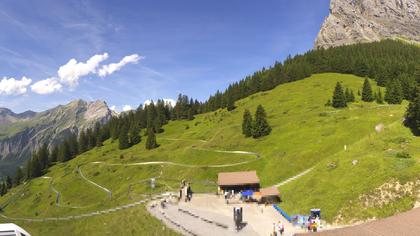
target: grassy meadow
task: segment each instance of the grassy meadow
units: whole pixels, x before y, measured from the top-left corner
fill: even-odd
[[[156,136],[160,147],[151,151],[144,149],[146,137],[142,137],[141,143],[125,150],[119,150],[117,141],[108,140],[103,147],[93,149],[68,162],[55,165],[45,175],[53,179],[38,178],[25,185],[19,186],[0,199],[0,204],[9,203],[3,210],[2,214],[12,217],[38,218],[76,215],[106,209],[140,200],[147,194],[176,190],[182,178],[192,183],[193,192],[216,192],[217,173],[223,171],[257,170],[263,186],[271,186],[310,168],[315,168],[312,172],[279,188],[283,201],[280,205],[290,214],[307,214],[310,208],[319,207],[328,221],[333,221],[339,213],[346,219],[380,217],[402,210],[408,210],[416,200],[409,196],[395,200],[395,210],[363,209],[363,204],[354,204],[360,196],[393,179],[403,182],[411,181],[419,176],[420,138],[412,136],[408,129],[401,125],[407,102],[400,105],[384,105],[361,102],[357,92],[362,87],[363,79],[352,75],[328,73],[314,75],[307,79],[282,85],[270,91],[255,94],[236,103],[236,109],[232,111],[223,110],[199,115],[192,121],[174,121],[163,127],[165,132]],[[33,222],[15,221],[34,235],[79,234],[100,235],[136,235],[140,232],[149,235],[170,235],[175,234],[163,226],[160,222],[149,215],[143,206],[132,208],[104,215],[63,222]],[[271,135],[258,139],[244,138],[240,131],[244,109],[248,109],[254,114],[259,103],[264,106],[272,131]],[[334,109],[323,105],[331,98],[336,82],[341,81],[344,87],[353,89],[357,101],[344,109]],[[166,161],[202,167],[186,167],[170,165],[156,165],[134,166],[106,164],[125,164],[151,161]],[[112,198],[104,191],[81,178],[78,167],[88,179],[112,191]],[[258,160],[254,155],[221,153],[213,150],[258,152],[261,156]],[[208,165],[233,164],[250,160],[248,164],[219,168],[204,167]],[[150,177],[157,177],[157,189],[151,189],[147,181]],[[55,203],[55,194],[52,187],[61,193],[59,207]],[[397,154],[404,151],[410,154],[411,158],[396,158]],[[383,124],[384,130],[378,133],[374,129],[377,124]],[[379,90],[372,80],[373,91]],[[341,210],[361,205],[350,211]],[[359,161],[356,165],[351,164],[353,160]]]

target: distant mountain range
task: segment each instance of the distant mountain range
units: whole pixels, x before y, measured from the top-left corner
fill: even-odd
[[[331,0],[329,16],[325,20],[316,40],[315,44],[315,48],[325,48],[351,44],[361,42],[368,42],[377,41],[387,38],[398,38],[410,41],[420,42],[420,0]]]
[[[105,123],[113,116],[117,114],[110,109],[104,101],[99,101],[89,102],[81,100],[75,100],[66,105],[61,105],[43,112],[38,112],[28,111],[17,114],[7,108],[0,108],[0,175],[10,175],[14,173],[17,166],[22,165],[30,156],[32,151],[35,150],[45,143],[51,148],[60,142],[71,134],[77,134],[80,130],[93,127],[96,122]]]

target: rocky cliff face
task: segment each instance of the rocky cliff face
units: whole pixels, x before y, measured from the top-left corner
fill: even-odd
[[[9,174],[15,172],[16,166],[23,163],[29,158],[32,151],[35,150],[45,143],[51,147],[60,142],[71,134],[77,133],[81,130],[89,127],[93,127],[96,122],[104,123],[108,121],[114,114],[103,101],[88,102],[81,100],[77,100],[65,105],[61,105],[49,110],[38,113],[33,113],[27,112],[20,114],[16,114],[7,109],[0,109],[0,125],[3,131],[10,134],[0,139],[0,174]],[[7,132],[7,128],[14,131]],[[7,122],[5,118],[1,117],[8,117]]]
[[[331,0],[330,7],[330,13],[324,22],[315,43],[315,48],[325,48],[351,44],[361,42],[368,42],[377,41],[386,38],[401,38],[410,40],[420,42],[420,0]]]

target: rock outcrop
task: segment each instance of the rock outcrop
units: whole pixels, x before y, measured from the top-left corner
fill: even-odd
[[[75,100],[66,105],[61,105],[49,110],[40,113],[28,112],[17,114],[5,108],[0,108],[0,130],[4,133],[0,137],[0,175],[13,173],[18,165],[23,164],[30,156],[31,152],[46,143],[50,148],[59,143],[71,134],[76,134],[81,130],[94,126],[96,122],[103,123],[107,122],[115,113],[109,109],[106,103],[102,101],[88,102],[81,100]]]
[[[400,38],[412,41],[420,42],[420,0],[331,0],[330,7],[330,13],[324,22],[315,42],[315,48],[325,48],[362,42],[367,42],[378,41],[385,38]]]

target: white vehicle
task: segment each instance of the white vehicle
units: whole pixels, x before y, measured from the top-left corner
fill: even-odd
[[[0,224],[0,236],[30,236],[30,234],[20,227],[12,223],[7,223],[5,224]]]

